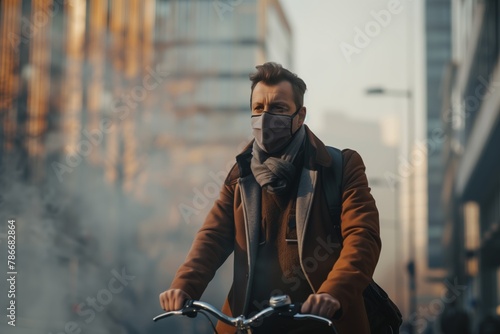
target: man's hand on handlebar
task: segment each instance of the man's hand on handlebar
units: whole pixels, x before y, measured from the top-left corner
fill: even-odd
[[[184,305],[185,300],[190,298],[183,290],[171,289],[160,294],[160,302],[163,309],[168,311],[153,318],[155,322],[171,316],[182,316],[195,317],[197,313],[213,316],[226,324],[236,328],[239,333],[248,333],[264,319],[273,315],[290,319],[307,319],[322,323],[330,328],[332,333],[339,334],[331,320],[316,314],[305,314],[298,312],[299,304],[292,304],[289,296],[285,295],[273,296],[269,301],[269,306],[247,319],[243,314],[235,318],[227,315],[210,304],[203,302],[194,300],[190,300]],[[311,307],[319,312],[331,312],[322,309],[328,310],[336,303],[340,305],[337,300],[330,296],[316,295],[311,295],[302,309],[306,311]],[[216,327],[208,316],[215,333],[217,333]]]
[[[159,295],[159,300],[161,308],[166,311],[172,311],[182,309],[186,301],[192,299],[187,293],[179,289],[170,289],[165,291]]]
[[[337,311],[340,310],[341,306],[340,302],[335,298],[327,293],[321,293],[319,294],[313,294],[309,295],[308,299],[304,302],[301,309],[301,313],[308,313],[317,315],[328,319],[332,319]]]
[[[319,294],[311,294],[302,306],[300,312],[304,314],[312,314],[327,318],[328,319],[332,319],[337,311],[341,309],[341,304],[337,299],[326,293]],[[168,312],[182,309],[186,301],[192,299],[187,293],[179,289],[169,289],[160,294],[159,297],[160,305],[162,309]]]

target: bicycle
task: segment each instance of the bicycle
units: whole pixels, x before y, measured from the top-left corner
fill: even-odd
[[[203,314],[210,322],[215,333],[217,334],[214,324],[208,316],[207,313],[227,324],[237,328],[237,334],[253,334],[252,328],[263,319],[272,315],[277,315],[283,317],[290,317],[298,320],[305,319],[309,319],[321,322],[331,328],[333,334],[338,334],[338,333],[332,321],[326,318],[311,314],[304,314],[300,313],[302,303],[292,304],[289,296],[286,295],[272,296],[269,301],[270,306],[259,312],[253,316],[247,319],[242,315],[235,318],[226,315],[209,303],[193,300],[188,300],[182,309],[174,311],[170,311],[159,315],[153,318],[154,322],[171,316],[175,316],[179,315],[186,316],[193,318],[199,313]]]

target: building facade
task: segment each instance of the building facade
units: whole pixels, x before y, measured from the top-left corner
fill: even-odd
[[[500,161],[498,157],[500,138],[500,7],[499,1],[489,0],[480,1],[468,0],[454,0],[453,5],[453,59],[448,68],[442,118],[446,136],[444,155],[446,166],[444,175],[443,201],[446,212],[446,223],[444,245],[447,250],[449,277],[455,277],[467,285],[465,293],[460,296],[460,303],[473,315],[475,324],[488,315],[500,315],[500,261],[498,256],[500,248]]]

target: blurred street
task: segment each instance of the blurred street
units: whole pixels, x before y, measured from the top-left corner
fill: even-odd
[[[161,313],[157,295],[169,287],[178,266],[183,262],[196,231],[200,228],[239,152],[251,139],[248,74],[259,64],[273,60],[303,77],[308,86],[304,101],[308,109],[306,123],[327,145],[358,150],[364,160],[370,185],[380,211],[382,254],[374,277],[403,312],[404,320],[401,334],[500,333],[500,73],[500,2],[496,0],[377,0],[371,1],[227,0],[0,0],[0,265],[3,280],[15,277],[0,286],[0,332],[20,334],[109,334],[213,333],[205,317],[169,319],[153,324],[152,318]],[[232,257],[228,258],[203,295],[203,300],[221,308],[232,281]],[[8,258],[8,235],[15,230],[15,256]],[[14,317],[8,308],[15,301]],[[9,294],[15,280],[15,297]]]

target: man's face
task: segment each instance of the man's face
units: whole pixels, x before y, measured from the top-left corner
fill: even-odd
[[[255,85],[252,95],[252,115],[259,115],[265,112],[270,112],[276,114],[291,115],[297,111],[297,106],[295,105],[292,87],[291,83],[287,81],[283,81],[275,85],[267,85],[261,81]],[[292,131],[295,132],[304,122],[306,112],[306,108],[302,107],[297,116],[293,118]]]

